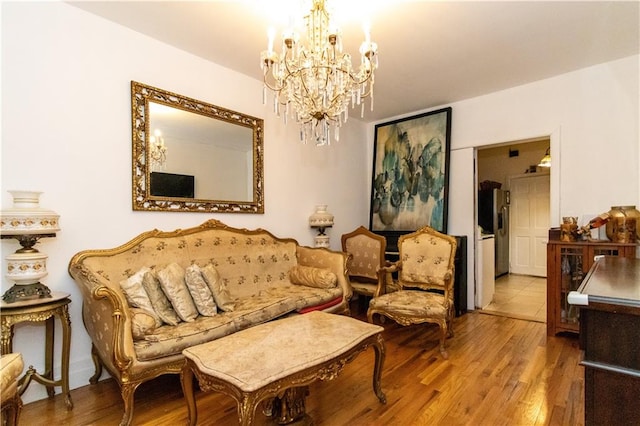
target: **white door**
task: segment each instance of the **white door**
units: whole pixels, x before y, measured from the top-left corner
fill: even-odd
[[[550,174],[533,174],[510,178],[511,214],[510,229],[511,265],[510,269],[511,273],[546,277],[546,245],[548,241],[549,218],[550,212]]]

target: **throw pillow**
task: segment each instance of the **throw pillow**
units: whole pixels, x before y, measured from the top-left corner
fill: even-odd
[[[210,290],[202,275],[200,268],[195,263],[186,268],[185,275],[186,284],[196,307],[200,314],[206,316],[214,316],[217,312],[217,308]]]
[[[289,278],[292,283],[297,285],[301,285],[318,288],[332,288],[336,286],[337,282],[337,277],[334,273],[327,269],[296,265],[289,270]]]
[[[142,285],[143,275],[151,270],[147,267],[144,267],[127,279],[121,281],[120,286],[130,307],[143,309],[151,314],[156,322],[156,326],[162,325],[162,321],[155,313],[148,296]]]
[[[201,270],[202,275],[210,290],[217,305],[222,311],[229,312],[235,310],[235,304],[224,282],[221,278],[217,270],[213,264],[209,264],[204,267]]]
[[[140,340],[144,339],[145,335],[152,333],[156,326],[156,321],[153,315],[152,315],[147,311],[143,309],[137,308],[131,308],[132,320],[132,334],[134,340]]]
[[[154,311],[163,322],[170,325],[177,325],[181,320],[173,308],[170,301],[162,290],[160,282],[156,276],[152,271],[150,271],[144,274],[142,284],[144,289],[147,293]]]
[[[160,282],[162,289],[170,301],[172,306],[180,318],[186,322],[193,322],[198,315],[198,312],[189,292],[185,280],[185,272],[183,268],[176,263],[172,263],[163,269],[159,270],[156,274]]]

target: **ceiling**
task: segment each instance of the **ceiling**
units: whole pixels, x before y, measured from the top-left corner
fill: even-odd
[[[370,111],[368,102],[364,117],[365,121],[376,121],[490,93],[639,53],[640,39],[640,2],[570,1],[566,2],[484,1],[451,2],[447,1],[369,1],[363,10],[370,11],[371,37],[378,44],[379,68],[375,77],[374,110]],[[274,7],[274,1],[241,0],[237,1],[72,1],[68,3],[193,54],[257,79],[263,79],[258,57],[267,44],[267,27],[274,26],[275,18],[264,7]],[[357,50],[364,37],[361,22],[352,18],[341,25],[346,51],[357,57]],[[342,0],[339,4],[355,3]],[[359,110],[350,116],[359,116]]]

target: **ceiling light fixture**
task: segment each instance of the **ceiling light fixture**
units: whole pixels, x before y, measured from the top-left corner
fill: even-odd
[[[274,92],[273,104],[275,113],[282,116],[286,125],[290,112],[301,127],[300,138],[303,143],[313,139],[317,145],[329,144],[332,130],[334,140],[339,141],[339,128],[348,120],[348,106],[361,105],[361,116],[364,116],[364,98],[371,97],[371,109],[373,109],[374,70],[378,67],[377,44],[371,41],[369,29],[365,27],[365,40],[360,47],[361,60],[357,71],[352,69],[351,56],[342,52],[342,41],[340,32],[334,25],[326,9],[324,0],[312,0],[312,6],[309,14],[304,17],[306,28],[306,37],[300,41],[300,36],[292,27],[283,32],[283,51],[280,55],[273,50],[274,32],[270,30],[268,38],[268,49],[261,54],[261,65],[264,77],[263,104],[267,104],[267,87]]]
[[[549,147],[546,151],[545,155],[543,157],[540,161],[538,165],[539,167],[543,167],[550,168],[551,166],[551,162],[550,149]]]

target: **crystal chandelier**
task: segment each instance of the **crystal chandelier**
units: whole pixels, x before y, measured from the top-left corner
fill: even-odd
[[[157,167],[163,167],[166,161],[167,148],[164,142],[164,139],[160,130],[155,130],[154,135],[151,135],[149,142],[150,149],[149,156],[150,154],[151,165]]]
[[[341,35],[337,28],[332,24],[330,15],[325,8],[325,0],[312,0],[312,6],[309,14],[305,16],[306,36],[301,43],[299,35],[292,28],[283,32],[283,50],[280,55],[273,50],[273,31],[269,32],[268,50],[261,52],[261,63],[264,81],[263,96],[263,103],[267,104],[267,87],[274,92],[273,104],[275,113],[283,116],[285,124],[290,113],[301,126],[300,135],[301,141],[305,143],[309,140],[314,140],[317,145],[329,144],[332,130],[334,140],[339,141],[339,128],[348,120],[348,107],[361,106],[361,118],[364,114],[364,98],[371,97],[371,109],[373,109],[373,97],[374,71],[378,65],[376,44],[370,40],[369,30],[365,30],[366,37],[360,48],[361,60],[357,71],[352,69],[351,56],[347,53],[343,53]]]

